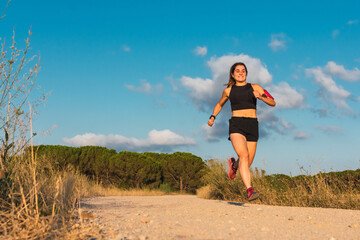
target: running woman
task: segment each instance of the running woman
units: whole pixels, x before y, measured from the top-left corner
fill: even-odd
[[[207,124],[211,127],[214,123],[214,121],[225,103],[230,99],[232,112],[232,117],[229,121],[229,138],[238,157],[238,159],[230,158],[228,175],[231,180],[235,178],[237,170],[239,169],[242,180],[247,189],[248,199],[250,201],[257,199],[260,195],[251,187],[251,178],[250,167],[254,158],[257,146],[257,142],[259,137],[258,122],[256,112],[257,99],[261,100],[270,106],[274,107],[276,104],[274,98],[264,89],[260,85],[248,83],[246,81],[248,72],[245,64],[241,62],[237,62],[230,68],[229,81],[226,88],[224,90],[221,99],[216,105],[210,118]]]

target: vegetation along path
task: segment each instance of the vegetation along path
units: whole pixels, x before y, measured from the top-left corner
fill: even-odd
[[[224,201],[201,199],[195,196],[185,195],[168,195],[164,196],[131,196],[97,197],[82,200],[82,209],[85,215],[107,232],[112,234],[108,235],[108,239],[326,239],[330,240],[339,239],[360,239],[360,210],[288,207],[272,206]]]

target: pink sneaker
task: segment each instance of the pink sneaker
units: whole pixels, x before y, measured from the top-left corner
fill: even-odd
[[[248,201],[252,201],[258,198],[259,196],[259,195],[256,191],[255,193],[254,189],[251,187],[247,189],[248,199]]]
[[[230,158],[229,161],[229,166],[228,175],[231,180],[233,180],[236,176],[237,168],[234,167],[234,166],[236,162],[237,161],[233,158]]]

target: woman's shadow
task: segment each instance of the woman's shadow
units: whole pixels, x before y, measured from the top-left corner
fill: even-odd
[[[229,205],[241,206],[245,207],[247,207],[243,205],[245,205],[245,203],[233,202],[228,202]]]

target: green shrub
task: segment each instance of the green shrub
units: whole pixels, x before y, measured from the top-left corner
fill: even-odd
[[[160,184],[159,190],[163,192],[168,193],[174,192],[174,191],[169,183],[164,183]]]

